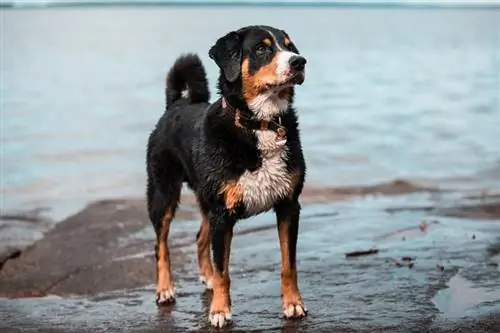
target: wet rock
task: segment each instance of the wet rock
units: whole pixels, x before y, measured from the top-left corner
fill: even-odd
[[[363,250],[350,252],[345,254],[346,258],[351,258],[365,256],[371,255],[379,253],[379,250],[377,249],[370,249],[368,250]]]
[[[0,274],[0,295],[11,297],[19,297],[19,295],[48,294],[53,293],[61,295],[68,294],[86,294],[121,288],[126,288],[153,282],[155,274],[151,259],[134,259],[114,261],[118,257],[129,254],[129,249],[132,245],[135,251],[152,251],[154,244],[154,239],[139,239],[130,244],[127,237],[149,226],[145,205],[142,200],[106,200],[90,204],[82,211],[66,219],[47,232],[44,238],[20,254],[16,260],[7,260]],[[192,213],[179,209],[178,219],[192,217]],[[175,256],[180,254],[173,250],[173,261],[177,260]]]
[[[19,257],[21,253],[21,250],[16,248],[6,248],[4,251],[0,252],[0,270],[2,269],[5,263],[9,260],[14,259]]]
[[[440,215],[445,216],[464,218],[483,219],[500,220],[500,202],[494,202],[492,203],[482,203],[471,205],[467,205],[451,207],[439,209],[436,213]]]
[[[34,223],[39,223],[46,224],[50,222],[49,218],[43,215],[50,209],[46,208],[38,208],[32,210],[26,211],[22,211],[6,212],[0,213],[0,221],[4,222],[5,221],[20,221]]]
[[[480,202],[478,203],[464,203],[463,205],[447,206],[441,207],[437,205],[435,206],[398,207],[390,207],[385,209],[385,211],[392,214],[400,212],[424,212],[439,216],[454,217],[465,219],[477,219],[500,220],[500,202],[487,202],[489,203]]]
[[[373,185],[330,188],[319,187],[312,185],[306,186],[303,191],[303,201],[309,203],[327,202],[351,199],[361,196],[372,195],[378,195],[391,196],[402,195],[419,192],[428,192],[433,193],[442,191],[439,188],[427,185],[419,184],[405,180],[399,179]]]
[[[17,258],[22,251],[27,247],[43,237],[43,234],[53,226],[54,222],[46,216],[48,209],[44,208],[39,208],[26,211],[13,211],[0,213],[0,271],[6,261],[12,259]]]
[[[397,331],[452,332],[454,328],[464,329],[483,320],[487,323],[495,322],[485,316],[490,312],[500,314],[498,304],[487,291],[497,289],[500,271],[488,264],[498,260],[500,229],[490,222],[461,223],[462,220],[444,219],[438,223],[415,213],[399,212],[389,216],[377,202],[394,201],[379,196],[371,200],[332,202],[322,205],[303,205],[297,256],[299,282],[310,317],[300,322],[283,321],[280,300],[280,253],[277,238],[275,217],[271,212],[237,224],[231,252],[231,285],[235,330],[248,331],[257,329],[265,332]],[[0,318],[8,318],[0,323],[0,329],[15,327],[25,330],[65,329],[74,327],[83,332],[111,331],[115,328],[132,327],[135,332],[161,332],[208,331],[208,310],[211,295],[198,280],[195,238],[199,225],[195,200],[180,208],[171,232],[170,242],[173,273],[176,285],[177,303],[166,309],[156,309],[155,298],[154,232],[147,219],[144,202],[140,200],[107,200],[91,204],[82,211],[56,225],[46,236],[15,259],[7,261],[0,275],[0,295],[20,299],[0,300]],[[440,312],[447,315],[446,304],[439,300],[448,294],[442,290],[453,287],[452,297],[461,297],[458,285],[467,285],[467,293],[473,293],[477,287],[481,292],[451,312],[463,313],[467,321],[441,322]],[[359,260],[344,260],[351,249],[370,249],[360,252]],[[462,283],[450,282],[460,268]],[[364,253],[378,252],[385,254],[364,257]],[[473,319],[465,316],[475,310]],[[473,234],[478,237],[473,242],[469,236]]]

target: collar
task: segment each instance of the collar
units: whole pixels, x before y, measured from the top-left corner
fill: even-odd
[[[227,110],[234,111],[235,121],[235,125],[238,127],[244,128],[248,130],[270,130],[276,132],[276,140],[286,142],[286,138],[287,132],[285,127],[281,123],[281,117],[278,117],[277,122],[272,120],[269,121],[265,120],[261,120],[254,117],[246,115],[239,110],[230,105],[224,97],[222,97],[222,108]]]

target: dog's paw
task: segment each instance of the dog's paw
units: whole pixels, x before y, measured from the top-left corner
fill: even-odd
[[[156,296],[156,302],[158,306],[160,306],[172,304],[175,302],[175,292],[174,288],[168,288],[170,289],[166,289],[159,291],[157,291]]]
[[[288,319],[299,319],[303,318],[307,316],[308,312],[304,305],[301,303],[289,303],[283,305],[283,313],[285,318]]]
[[[213,312],[211,311],[209,316],[209,320],[212,326],[215,327],[221,328],[231,323],[231,313],[229,309],[225,310],[227,311],[221,312]]]
[[[204,287],[208,290],[212,290],[213,288],[213,281],[212,277],[208,278],[205,276],[200,276],[199,279],[200,282],[206,286]]]

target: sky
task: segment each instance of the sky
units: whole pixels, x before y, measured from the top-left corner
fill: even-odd
[[[344,3],[387,3],[416,4],[430,4],[434,3],[447,4],[487,4],[492,5],[496,4],[500,5],[500,0],[336,0],[260,0],[208,0],[211,2],[232,3],[230,2],[249,2],[257,4],[265,2],[272,2],[276,3],[278,2],[289,3],[298,2],[305,3],[309,2],[314,3],[330,3],[334,4],[339,2]],[[132,2],[137,3],[146,2],[150,3],[153,2],[164,3],[173,2],[170,0],[105,0],[101,1],[97,0],[0,0],[0,3],[7,4],[12,3],[20,5],[37,4],[41,5],[45,4],[64,3],[98,2],[105,2],[109,3],[116,2]],[[202,2],[199,0],[183,0],[183,2]],[[179,0],[172,0],[179,3]]]

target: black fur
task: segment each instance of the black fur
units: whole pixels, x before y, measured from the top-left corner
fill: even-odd
[[[257,138],[253,132],[235,126],[234,114],[223,108],[220,98],[212,104],[208,103],[210,95],[205,71],[199,57],[193,53],[178,58],[168,74],[166,93],[166,109],[149,138],[147,150],[147,200],[149,216],[159,237],[163,216],[168,209],[175,213],[179,199],[182,182],[186,183],[195,194],[202,212],[208,217],[210,224],[214,266],[219,273],[223,270],[224,253],[228,245],[224,240],[238,219],[249,217],[241,203],[234,211],[229,211],[220,190],[222,185],[229,181],[236,180],[247,170],[254,171],[262,166],[262,156],[257,147]],[[219,93],[235,108],[248,115],[252,114],[243,95],[241,77],[241,64],[243,59],[249,59],[251,72],[270,62],[273,50],[269,50],[269,55],[256,55],[255,46],[269,30],[282,41],[287,36],[285,32],[270,27],[250,26],[230,33],[221,38],[210,48],[209,55],[220,68],[218,83]],[[290,88],[289,107],[281,116],[282,125],[286,128],[288,153],[286,163],[289,172],[299,172],[299,178],[292,196],[280,199],[275,205],[279,223],[289,223],[290,257],[291,263],[295,266],[295,246],[297,237],[300,206],[298,200],[303,186],[306,168],[302,150],[296,112],[293,106],[293,88]],[[182,91],[187,89],[189,97],[182,97]],[[290,45],[291,50],[298,53],[296,46]]]
[[[207,103],[211,97],[208,88],[208,83],[205,70],[201,61],[197,55],[193,54],[187,54],[177,59],[167,76],[166,91],[166,104],[167,108],[179,99],[181,98],[182,91],[186,90],[189,92],[189,96],[191,103]]]

